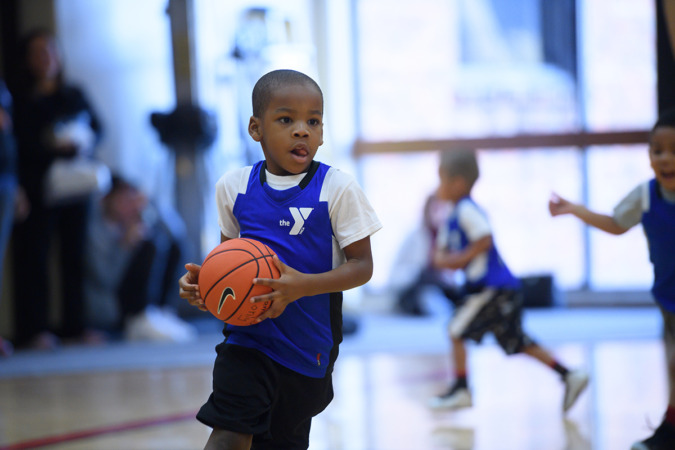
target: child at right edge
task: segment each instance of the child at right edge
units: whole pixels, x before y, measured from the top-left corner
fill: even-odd
[[[434,261],[435,267],[461,270],[465,276],[464,295],[455,309],[447,330],[452,344],[452,360],[454,372],[454,381],[445,393],[431,399],[429,406],[434,409],[454,409],[472,406],[472,397],[468,382],[466,339],[480,342],[486,333],[491,332],[507,355],[524,353],[550,368],[560,376],[564,385],[563,412],[567,412],[575,403],[588,384],[588,376],[584,370],[569,370],[522,330],[522,297],[519,280],[510,272],[497,250],[487,216],[471,197],[473,187],[479,176],[478,162],[474,150],[454,150],[442,152],[439,168],[440,185],[438,189],[439,198],[453,202],[454,207],[445,225],[439,229]]]
[[[675,449],[675,109],[671,109],[661,115],[649,134],[649,160],[654,173],[654,178],[639,185],[624,197],[615,208],[612,216],[594,212],[580,204],[576,204],[554,194],[549,204],[550,213],[554,216],[569,214],[573,215],[589,225],[609,233],[618,235],[641,223],[648,242],[649,254],[654,270],[654,280],[651,292],[659,307],[663,318],[663,336],[666,354],[669,390],[668,405],[662,422],[650,438],[634,443],[631,450],[666,450]]]

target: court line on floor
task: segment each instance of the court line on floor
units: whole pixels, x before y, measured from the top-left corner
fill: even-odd
[[[0,450],[22,450],[31,449],[99,436],[119,432],[123,432],[188,420],[194,420],[198,411],[191,411],[191,412],[134,421],[118,424],[93,428],[40,438],[28,440],[12,444],[4,445],[0,445]]]

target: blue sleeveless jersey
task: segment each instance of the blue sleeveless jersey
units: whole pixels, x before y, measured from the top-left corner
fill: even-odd
[[[271,188],[264,180],[265,175],[264,160],[255,164],[251,170],[246,192],[237,196],[233,208],[234,215],[239,224],[241,237],[259,240],[276,252],[282,262],[303,273],[320,273],[329,271],[333,268],[332,247],[333,234],[327,201],[320,201],[320,194],[325,177],[330,167],[315,161],[299,185],[282,191]],[[229,343],[257,349],[291,370],[311,377],[320,378],[330,371],[337,356],[338,346],[342,339],[342,293],[334,293],[301,298],[289,304],[278,318],[265,320],[259,324],[243,327],[227,325],[224,332]]]
[[[467,280],[467,287],[469,291],[476,291],[487,287],[513,289],[518,289],[520,286],[520,282],[510,271],[502,259],[493,240],[493,244],[488,251],[487,258],[487,266],[485,271],[479,279],[471,280]],[[479,211],[483,212],[477,204],[469,197],[465,197],[460,199],[453,211],[448,221],[450,250],[460,251],[466,248],[470,243],[466,231],[460,226],[460,218],[458,214],[459,206],[462,202],[471,202]]]
[[[642,220],[643,229],[647,238],[650,258],[654,271],[654,281],[652,289],[652,293],[655,299],[662,307],[671,312],[675,313],[675,205],[663,199],[657,181],[653,178],[649,184],[649,209],[643,213]]]

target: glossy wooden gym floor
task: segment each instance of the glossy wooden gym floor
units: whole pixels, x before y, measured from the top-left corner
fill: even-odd
[[[525,328],[564,363],[588,369],[592,383],[566,417],[561,414],[563,386],[553,372],[524,356],[506,357],[491,339],[470,349],[470,365],[475,407],[457,412],[435,413],[426,408],[427,399],[444,388],[450,376],[442,315],[419,318],[371,314],[361,316],[359,331],[345,339],[335,373],[336,397],[330,407],[313,421],[310,449],[384,450],[443,449],[501,450],[628,449],[633,441],[646,437],[660,421],[667,400],[663,351],[660,339],[660,317],[656,308],[566,309],[527,310]],[[39,448],[62,449],[201,449],[211,431],[196,421],[193,416],[210,392],[213,347],[220,339],[216,330],[207,328],[198,341],[185,344],[109,344],[99,348],[69,347],[52,353],[20,352],[0,362],[0,449]]]

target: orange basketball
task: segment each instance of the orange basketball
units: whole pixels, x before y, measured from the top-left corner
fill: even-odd
[[[270,307],[271,301],[251,303],[249,298],[271,292],[271,288],[264,286],[257,286],[252,283],[254,278],[279,278],[280,273],[273,261],[274,252],[264,244],[256,240],[245,238],[237,238],[225,241],[214,248],[206,257],[199,272],[198,283],[201,296],[208,310],[217,318],[229,324],[242,326],[253,325],[255,319]]]

